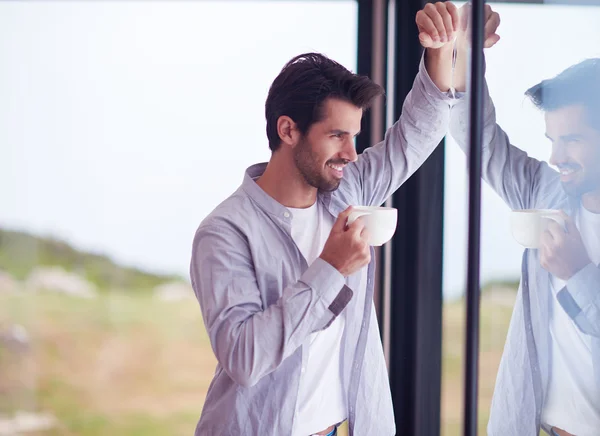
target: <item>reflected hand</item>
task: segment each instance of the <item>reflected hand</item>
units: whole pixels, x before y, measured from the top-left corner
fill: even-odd
[[[550,222],[546,231],[542,234],[540,242],[540,263],[542,267],[556,277],[565,280],[570,279],[573,275],[586,266],[591,262],[579,232],[573,220],[565,213],[561,211],[562,216],[565,221],[565,225],[566,231],[557,223],[553,221]]]
[[[484,10],[484,48],[489,48],[495,45],[500,40],[500,36],[496,32],[501,22],[499,14],[493,11],[491,7],[486,4]],[[461,7],[459,11],[460,21],[460,31],[458,36],[462,41],[471,40],[470,36],[471,32],[471,22],[472,12],[470,3],[467,3]],[[469,36],[467,40],[467,35]]]

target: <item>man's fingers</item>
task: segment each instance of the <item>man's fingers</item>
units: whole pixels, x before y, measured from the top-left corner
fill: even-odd
[[[443,24],[443,32],[441,31],[439,32],[443,42],[452,40],[454,32],[454,27],[452,21],[452,17],[448,11],[445,3],[438,2],[436,5],[437,10],[442,20]]]
[[[460,28],[460,16],[458,8],[452,3],[447,1],[446,6],[447,10],[449,13],[451,17],[452,23],[452,27],[454,32],[458,32]]]
[[[500,16],[497,12],[493,12],[490,17],[486,19],[484,29],[484,34],[486,38],[487,39],[495,34],[497,30],[500,25]]]
[[[349,216],[352,211],[352,206],[349,206],[348,208],[339,214],[332,228],[332,231],[344,231],[346,227],[348,219]]]
[[[548,246],[552,243],[554,239],[552,235],[548,230],[544,230],[540,236],[540,247],[544,247],[548,248]]]
[[[428,3],[424,9],[425,12],[429,17],[433,23],[439,36],[439,41],[443,42],[447,41],[447,37],[446,32],[444,21],[438,9],[438,7],[430,3]],[[436,38],[432,34],[434,41]]]
[[[451,40],[458,29],[460,20],[458,9],[451,3],[438,2],[434,4],[428,3],[422,10],[417,13],[416,22],[420,33],[419,37],[421,44],[425,47],[431,47],[435,46],[439,43],[445,43]]]
[[[370,233],[366,226],[365,226],[361,232],[360,235],[361,239],[368,241],[370,236]]]
[[[497,12],[493,12],[485,21],[485,31],[489,33],[495,33],[496,31],[499,27],[501,23],[501,19],[499,14]]]
[[[420,32],[419,38],[423,44],[425,38],[421,38],[421,33],[425,33],[429,38],[432,44],[436,39],[439,40],[439,34],[435,25],[431,18],[422,10],[417,13],[416,22]]]
[[[494,13],[490,5],[488,4],[486,4],[484,8],[484,15],[485,21],[489,20],[490,16]]]
[[[576,225],[572,217],[567,214],[564,210],[561,210],[560,213],[562,218],[563,218],[565,225],[565,229],[567,233],[574,233],[578,232]]]
[[[558,244],[559,242],[563,240],[565,235],[564,230],[561,225],[554,221],[550,221],[547,227],[547,231],[550,235],[553,241]]]
[[[471,7],[469,3],[466,3],[465,5],[461,7],[459,11],[460,21],[460,27],[462,31],[467,31],[467,30],[469,26],[471,15]]]
[[[496,44],[500,39],[500,36],[496,34],[494,34],[490,36],[484,41],[484,48],[490,48]]]
[[[422,33],[419,33],[419,38],[421,45],[425,48],[430,48],[434,46],[434,42],[432,38],[430,37],[428,33],[424,32],[420,32]]]
[[[544,269],[548,271],[549,269],[549,265],[548,261],[549,255],[548,256],[549,250],[545,244],[541,244],[539,249],[540,253],[540,264]]]
[[[354,236],[360,236],[365,227],[363,220],[359,217],[352,223],[348,226],[347,231],[348,232],[350,233]]]

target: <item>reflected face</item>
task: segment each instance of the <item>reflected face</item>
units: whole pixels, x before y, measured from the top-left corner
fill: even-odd
[[[294,148],[294,160],[297,168],[304,179],[309,185],[324,191],[333,191],[337,189],[343,177],[344,167],[349,163],[357,160],[357,154],[355,149],[354,138],[360,131],[360,124],[363,110],[358,108],[351,103],[335,99],[329,99],[324,102],[323,111],[324,119],[312,125],[307,133]]]
[[[577,104],[546,112],[545,116],[546,126],[546,135],[552,142],[552,152],[549,163],[558,168],[564,189],[570,194],[580,196],[588,193],[600,191],[600,129],[590,127],[588,115],[584,106]]]

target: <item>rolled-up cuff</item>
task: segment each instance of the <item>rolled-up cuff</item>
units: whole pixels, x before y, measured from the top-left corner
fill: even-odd
[[[336,317],[343,309],[351,299],[353,294],[352,290],[345,285],[345,278],[337,269],[327,262],[318,257],[304,273],[300,280],[318,292],[323,309],[330,310]]]
[[[590,263],[571,277],[567,282],[566,286],[575,303],[582,309],[600,299],[600,269],[592,263]]]

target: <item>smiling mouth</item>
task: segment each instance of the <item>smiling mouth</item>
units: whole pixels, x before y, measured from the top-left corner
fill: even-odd
[[[336,164],[329,162],[328,161],[327,166],[332,169],[335,176],[336,177],[340,179],[344,176],[344,170],[345,164]]]
[[[578,167],[569,166],[567,167],[560,167],[558,168],[561,178],[563,181],[567,181],[573,178],[574,174],[576,174],[581,169]]]

